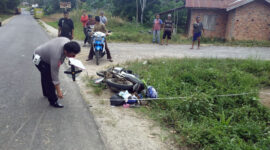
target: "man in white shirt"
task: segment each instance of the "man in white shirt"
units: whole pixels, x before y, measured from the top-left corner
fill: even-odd
[[[100,22],[105,25],[107,25],[107,21],[108,23],[106,16],[104,16],[104,12],[100,12]]]

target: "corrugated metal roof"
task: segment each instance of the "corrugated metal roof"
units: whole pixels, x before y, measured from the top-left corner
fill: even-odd
[[[244,5],[254,1],[255,0],[186,0],[186,4],[185,7],[190,8],[208,8],[223,9],[227,9],[225,10],[229,11],[236,8]],[[264,0],[269,3],[270,3],[270,0]]]
[[[186,4],[185,6],[189,8],[211,8],[226,9],[228,4],[238,0],[186,0]]]

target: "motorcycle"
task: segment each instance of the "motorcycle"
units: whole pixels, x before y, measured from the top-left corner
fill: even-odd
[[[116,92],[128,90],[131,93],[135,93],[133,92],[140,93],[143,89],[144,91],[145,86],[143,82],[140,80],[138,76],[132,73],[132,71],[128,70],[123,69],[125,68],[117,67],[115,67],[111,68],[107,69],[109,70],[97,72],[97,75],[103,78],[97,82],[102,82],[106,84],[110,89]]]
[[[92,42],[94,50],[94,52],[96,60],[96,64],[99,65],[99,59],[103,57],[105,54],[105,46],[106,34],[102,32],[95,32],[93,35],[92,40],[93,40]]]

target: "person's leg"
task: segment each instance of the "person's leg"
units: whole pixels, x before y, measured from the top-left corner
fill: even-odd
[[[48,95],[46,89],[47,89],[46,85],[46,81],[44,76],[41,72],[41,82],[43,95],[44,97],[48,97]]]
[[[58,98],[55,92],[55,87],[52,81],[50,67],[50,65],[43,62],[41,62],[38,67],[38,68],[40,71],[42,75],[41,75],[43,78],[42,83],[43,81],[43,85],[45,89],[43,90],[46,90],[46,94],[49,102],[51,103],[49,104],[55,104],[57,102]]]
[[[200,37],[198,37],[198,48],[196,49],[200,49]]]
[[[91,44],[90,51],[88,57],[88,59],[86,61],[92,60],[93,59],[94,51],[93,44]]]
[[[153,38],[152,42],[155,43],[156,37],[156,30],[153,30]]]
[[[160,41],[160,30],[157,30],[157,36],[156,34],[157,38],[157,42],[159,45]]]
[[[87,36],[87,30],[86,32],[87,28],[86,29],[84,26],[83,31],[85,35],[84,46],[86,44]]]
[[[107,56],[107,59],[111,61],[112,61],[112,58],[107,44],[107,41],[105,41],[105,48]]]
[[[194,44],[197,39],[195,32],[193,35],[192,43],[192,47],[189,49],[193,49],[194,48]]]
[[[46,85],[46,81],[44,76],[42,72],[42,68],[40,68],[40,67],[36,65],[37,69],[40,71],[41,79],[41,83],[43,95],[44,97],[48,97],[47,91],[45,90],[47,89]]]
[[[168,41],[171,40],[172,34],[172,32],[170,31],[168,31],[167,41],[167,45],[168,45]]]
[[[50,75],[47,75],[48,78],[45,80],[47,80],[48,94],[48,99],[51,105],[52,103],[52,105],[55,104],[58,100],[58,96],[57,98],[56,91],[54,83],[53,85],[52,79]]]
[[[87,37],[86,35],[84,41],[84,46],[86,43],[88,38]]]
[[[166,37],[166,31],[163,32],[163,33],[161,45],[163,45],[164,41],[164,40]]]

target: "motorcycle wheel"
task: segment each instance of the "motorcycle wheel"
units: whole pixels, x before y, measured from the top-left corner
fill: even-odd
[[[95,52],[96,60],[96,65],[99,65],[99,52]]]
[[[107,79],[106,82],[109,88],[110,87],[113,91],[120,92],[118,91],[128,90],[132,90],[133,88],[133,83],[127,80],[126,80],[123,82],[122,83],[118,82],[117,83],[117,78],[109,78],[111,79]]]

